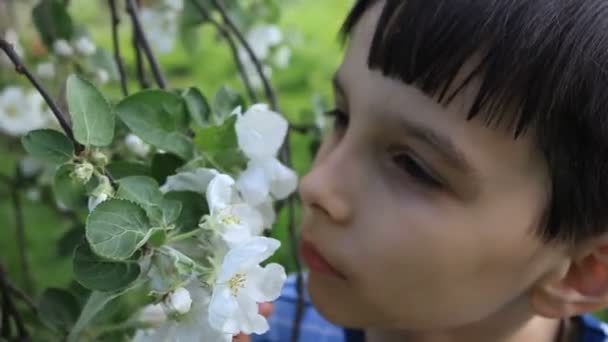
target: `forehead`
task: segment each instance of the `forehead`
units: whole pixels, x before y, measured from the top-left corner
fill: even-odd
[[[498,177],[507,178],[516,175],[522,177],[543,175],[546,173],[545,164],[541,154],[538,150],[531,132],[514,139],[511,130],[496,128],[489,128],[482,119],[486,115],[480,115],[471,120],[467,120],[468,113],[477,93],[479,81],[474,79],[447,104],[440,104],[437,99],[428,96],[415,86],[406,84],[398,79],[385,76],[378,70],[371,70],[367,62],[377,22],[383,10],[383,1],[379,1],[367,10],[353,30],[343,62],[335,75],[345,95],[350,113],[365,121],[368,126],[382,126],[383,114],[391,113],[402,118],[433,130],[439,135],[448,137],[476,168],[480,170],[481,177],[494,178]],[[473,59],[465,64],[456,78],[464,78],[476,64]],[[455,80],[454,84],[462,83]]]

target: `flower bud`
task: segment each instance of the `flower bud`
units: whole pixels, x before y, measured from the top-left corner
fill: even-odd
[[[189,312],[191,308],[192,300],[189,291],[183,287],[179,287],[168,295],[163,302],[164,307],[166,311],[169,315],[183,315]]]
[[[53,49],[54,53],[62,57],[69,57],[73,55],[74,51],[72,47],[66,40],[62,39],[58,40],[53,43]]]
[[[139,322],[145,325],[150,326],[157,326],[163,323],[168,318],[161,304],[151,304],[144,307],[141,311],[138,318]]]
[[[105,166],[109,163],[109,159],[108,155],[99,150],[95,150],[92,154],[91,157],[94,162],[100,166]]]
[[[94,166],[91,164],[87,162],[83,162],[82,164],[78,164],[75,168],[71,175],[72,178],[83,184],[85,184],[89,182],[93,174],[94,170]]]
[[[143,140],[136,135],[132,134],[128,134],[125,139],[125,143],[127,148],[133,153],[141,157],[145,157],[149,153],[150,149],[150,145],[146,144]]]
[[[75,43],[75,47],[79,54],[86,56],[90,56],[94,54],[96,51],[96,47],[92,41],[87,37],[80,37]]]

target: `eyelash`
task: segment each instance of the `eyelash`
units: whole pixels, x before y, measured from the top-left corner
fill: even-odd
[[[406,173],[420,183],[431,188],[442,188],[442,183],[422,166],[408,153],[400,153],[394,155],[392,158],[393,163],[402,171]],[[326,112],[326,116],[333,118],[333,128],[335,132],[343,132],[348,127],[349,121],[349,115],[345,112],[337,108]]]

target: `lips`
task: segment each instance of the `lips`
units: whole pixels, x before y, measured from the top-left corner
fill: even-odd
[[[346,277],[336,269],[322,256],[318,250],[313,244],[305,240],[300,243],[300,255],[304,261],[309,267],[311,271],[343,279]]]

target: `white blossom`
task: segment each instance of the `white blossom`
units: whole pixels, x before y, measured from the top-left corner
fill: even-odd
[[[104,69],[97,69],[96,72],[96,76],[100,84],[103,84],[101,85],[108,83],[110,79],[110,75],[108,71]]]
[[[247,169],[238,176],[237,187],[246,201],[250,204],[256,206],[264,202],[270,194],[276,199],[284,199],[297,188],[297,176],[294,171],[288,168],[279,161],[276,156],[287,134],[288,126],[287,121],[280,115],[268,109],[266,105],[253,105],[245,114],[239,116],[235,125],[239,147],[249,159]]]
[[[63,57],[69,57],[73,55],[74,54],[74,50],[70,44],[65,40],[63,39],[59,39],[53,43],[53,50],[56,55]]]
[[[255,333],[260,335],[269,329],[267,320],[258,312],[258,303],[273,301],[279,296],[286,277],[285,271],[282,266],[273,263],[263,267],[259,265],[276,251],[280,245],[279,240],[263,237],[255,237],[249,242],[231,250],[226,254],[217,278],[209,307],[209,322],[211,326],[225,333],[234,334],[241,332],[247,334]]]
[[[92,176],[94,171],[94,166],[88,162],[84,162],[76,165],[74,170],[72,171],[71,176],[74,179],[83,184],[84,184],[88,183]]]
[[[99,176],[98,179],[99,183],[96,187],[91,193],[91,195],[88,200],[88,208],[90,212],[94,210],[96,206],[105,201],[114,195],[114,190],[108,177],[106,176]],[[91,170],[88,165],[92,165],[88,163],[84,164],[81,164],[81,172],[84,173],[79,176],[83,177],[90,177],[87,173]],[[75,171],[78,170],[78,166]],[[75,176],[78,177],[78,175]]]
[[[42,63],[39,63],[36,68],[36,72],[39,77],[46,79],[50,79],[54,77],[55,75],[55,67],[53,63],[51,62],[46,62]]]
[[[101,203],[107,200],[108,199],[108,195],[103,193],[96,196],[90,196],[88,200],[88,208],[89,212],[91,212]]]
[[[179,319],[168,319],[155,329],[149,329],[137,331],[132,341],[137,342],[215,342],[231,342],[233,334],[225,334],[211,327],[209,323],[208,308],[210,297],[209,291],[201,287],[196,281],[192,281],[185,287],[190,294],[192,300],[192,304],[189,312],[179,317]]]
[[[191,308],[192,304],[192,299],[188,290],[184,287],[180,287],[168,294],[163,302],[163,306],[166,312],[171,316],[179,315],[183,315],[189,312]]]
[[[43,99],[38,93],[33,91],[26,93],[22,88],[14,86],[8,86],[0,94],[0,130],[12,136],[20,136],[32,130],[41,128],[46,126],[48,122],[48,113],[43,110]]]
[[[278,68],[283,69],[288,67],[291,56],[291,51],[289,47],[285,46],[281,46],[274,54],[273,59],[274,59],[274,63]]]
[[[174,48],[178,31],[177,13],[173,11],[162,11],[150,8],[142,8],[140,12],[140,17],[142,25],[154,50],[162,54],[171,52]]]
[[[92,42],[90,38],[84,36],[79,38],[78,39],[74,44],[76,51],[80,54],[84,56],[89,56],[93,55],[96,51],[96,47],[94,43]]]
[[[246,35],[246,39],[255,53],[256,57],[263,60],[267,58],[269,54],[270,49],[275,46],[281,43],[283,39],[282,33],[278,27],[274,25],[260,25],[251,29]]]
[[[146,157],[151,149],[150,145],[144,142],[141,138],[134,134],[130,133],[125,137],[125,144],[129,151],[140,157]]]
[[[262,215],[254,208],[248,204],[244,203],[240,198],[235,187],[235,182],[230,176],[223,174],[219,174],[210,182],[206,193],[206,197],[210,212],[207,221],[211,228],[219,232],[229,247],[234,247],[249,240],[254,236],[259,235],[262,231],[264,223]]]

